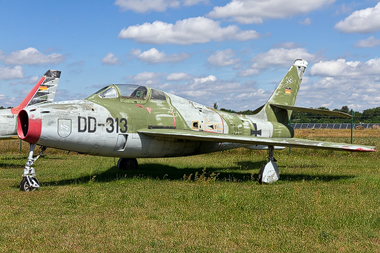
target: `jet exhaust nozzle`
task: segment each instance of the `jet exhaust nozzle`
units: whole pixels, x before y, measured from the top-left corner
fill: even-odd
[[[42,121],[38,110],[34,108],[35,109],[27,110],[21,110],[18,115],[17,120],[17,131],[18,137],[22,140],[23,140],[32,144],[36,144],[39,139],[41,134],[42,125]]]

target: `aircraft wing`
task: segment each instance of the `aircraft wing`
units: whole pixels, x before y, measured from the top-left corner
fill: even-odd
[[[209,142],[225,142],[246,144],[253,145],[276,146],[321,149],[325,149],[341,151],[346,151],[367,152],[376,151],[374,146],[368,146],[352,144],[328,142],[295,138],[274,138],[260,137],[236,135],[202,132],[187,130],[165,129],[142,129],[137,132],[147,136],[163,139],[170,139],[185,140]]]
[[[1,137],[0,135],[0,140],[9,140],[18,139],[18,136],[16,135],[2,135]]]

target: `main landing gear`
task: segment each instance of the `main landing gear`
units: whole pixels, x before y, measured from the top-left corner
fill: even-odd
[[[39,183],[35,176],[35,170],[32,166],[34,163],[42,154],[46,149],[46,147],[41,147],[41,150],[39,154],[36,158],[33,158],[33,155],[36,144],[30,144],[30,150],[28,158],[28,161],[25,166],[24,171],[23,178],[20,184],[20,190],[28,192],[29,191],[33,191],[39,188]]]
[[[274,148],[273,146],[269,146],[268,149],[268,158],[269,162],[260,169],[259,176],[259,183],[273,183],[277,181],[280,177],[278,167],[277,168],[276,160],[273,156],[274,152]]]
[[[124,170],[137,170],[138,166],[138,163],[136,158],[120,158],[117,165],[119,169]]]

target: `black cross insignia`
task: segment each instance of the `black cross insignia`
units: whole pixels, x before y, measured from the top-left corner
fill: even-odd
[[[253,123],[253,125],[255,129],[256,130],[252,130],[251,128],[251,135],[255,135],[256,138],[258,134],[259,135],[261,136],[262,134],[262,129],[258,130],[257,129],[257,124],[255,123]]]

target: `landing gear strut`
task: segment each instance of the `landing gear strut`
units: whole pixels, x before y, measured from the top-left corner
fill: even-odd
[[[22,176],[23,178],[20,184],[20,190],[28,192],[29,191],[33,191],[39,188],[39,183],[37,179],[35,177],[35,170],[32,166],[34,163],[42,154],[46,149],[46,147],[41,147],[41,151],[40,152],[36,158],[33,158],[33,155],[36,144],[30,144],[30,150],[28,158],[28,161],[25,166],[24,170],[24,174]]]
[[[137,159],[135,158],[120,158],[117,165],[119,169],[124,170],[137,170],[138,166]]]
[[[259,176],[259,183],[272,183],[277,181],[280,177],[278,167],[277,168],[276,160],[273,156],[274,152],[274,148],[273,146],[269,146],[268,149],[268,158],[269,162],[260,169]]]

